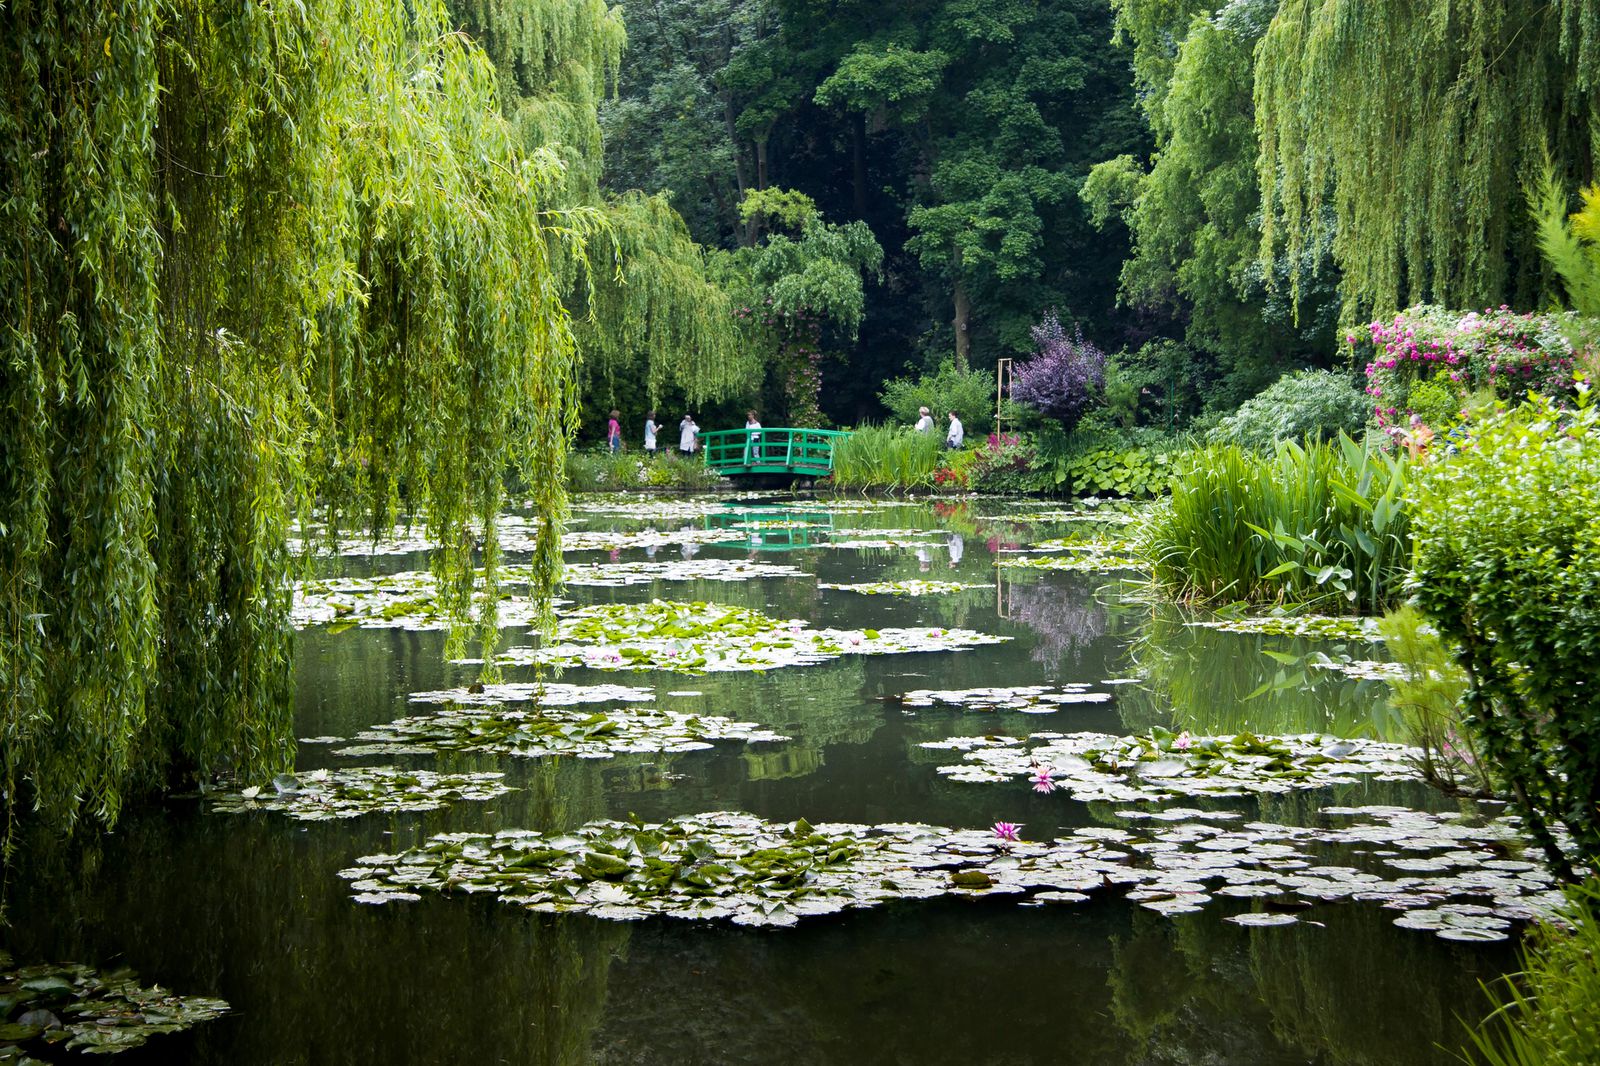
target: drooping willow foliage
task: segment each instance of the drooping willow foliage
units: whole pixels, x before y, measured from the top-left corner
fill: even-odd
[[[494,67],[432,1],[338,0],[237,4],[206,0],[13,0],[0,8],[0,167],[9,195],[0,205],[0,806],[12,820],[27,806],[66,825],[83,813],[109,824],[129,794],[230,769],[252,776],[285,767],[291,756],[286,537],[295,518],[322,504],[334,525],[384,525],[400,507],[426,516],[459,615],[469,596],[473,520],[492,526],[507,469],[519,468],[546,523],[535,561],[545,589],[554,581],[565,501],[560,476],[571,428],[575,352],[541,213],[554,164],[530,156],[498,110]]]
[[[550,148],[561,165],[545,205],[556,230],[572,227],[595,240],[575,245],[557,232],[550,251],[575,319],[586,388],[607,391],[620,376],[643,380],[652,399],[671,386],[695,404],[723,398],[759,372],[724,291],[707,279],[704,254],[664,195],[627,194],[608,198],[599,189],[603,152],[597,112],[615,80],[627,37],[618,10],[599,0],[449,0],[451,11],[464,30],[480,41],[499,73],[503,109],[529,151]]]
[[[1593,179],[1600,138],[1600,11],[1591,0],[1284,0],[1257,52],[1256,98],[1263,205],[1262,257],[1269,263],[1286,261],[1297,296],[1312,251],[1331,236],[1334,258],[1342,273],[1343,318],[1349,323],[1419,302],[1474,307],[1510,302],[1523,306],[1538,302],[1546,286],[1524,192],[1537,182],[1548,150],[1566,187]]]

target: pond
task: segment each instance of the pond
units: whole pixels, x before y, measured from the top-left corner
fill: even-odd
[[[1383,658],[1359,632],[1307,637],[1224,631],[1153,601],[1134,572],[1118,569],[1124,513],[985,499],[908,503],[753,497],[742,501],[580,497],[561,633],[542,650],[514,625],[501,635],[505,687],[476,687],[473,663],[451,663],[428,616],[424,555],[353,545],[356,554],[321,561],[326,577],[302,601],[297,667],[298,778],[214,805],[191,798],[126,813],[115,832],[71,845],[26,840],[8,890],[11,926],[4,943],[19,961],[132,966],[145,981],[223,999],[230,1013],[190,1031],[156,1038],[123,1060],[170,1063],[1452,1063],[1467,1020],[1484,1012],[1479,986],[1514,965],[1505,893],[1526,892],[1530,907],[1548,898],[1513,839],[1476,836],[1480,813],[1392,772],[1336,774],[1339,783],[1221,796],[1165,781],[1154,798],[1118,798],[1157,779],[1114,772],[1087,799],[1066,782],[1064,744],[1032,733],[1168,737],[1161,761],[1188,758],[1189,736],[1318,733],[1334,767],[1351,746],[1396,735],[1372,669],[1337,667]],[[934,872],[923,898],[817,897],[787,910],[758,901],[701,921],[657,914],[628,921],[638,901],[608,887],[589,912],[553,913],[546,882],[533,878],[512,904],[472,890],[531,864],[481,874],[417,878],[416,851],[440,833],[473,852],[473,835],[522,829],[559,848],[601,819],[651,827],[719,811],[746,812],[756,832],[797,840],[797,820],[834,834],[928,840],[988,866],[984,882]],[[1052,841],[1070,841],[1083,892],[1006,884]],[[1473,877],[1522,878],[1520,889],[1484,888],[1498,908],[1461,906],[1463,940],[1439,936],[1440,910]],[[1383,882],[1359,900],[1339,878],[1446,869],[1455,854],[1457,884],[1435,892],[1425,872]],[[338,772],[360,766],[405,767],[413,810],[383,808],[398,786]],[[566,664],[534,714],[528,690],[540,660]],[[974,843],[999,821],[1019,825],[1017,845]],[[975,757],[998,757],[996,780],[971,779]],[[1060,780],[1029,788],[1045,751]],[[1001,565],[1038,557],[1077,560],[1070,568]],[[1258,849],[1250,867],[1200,860]]]

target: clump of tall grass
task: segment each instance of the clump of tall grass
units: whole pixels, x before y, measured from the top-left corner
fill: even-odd
[[[1506,979],[1504,985],[1490,990],[1499,1005],[1471,1036],[1475,1053],[1468,1060],[1492,1066],[1577,1066],[1595,1063],[1596,1049],[1600,1049],[1600,881],[1593,880],[1570,890],[1565,925],[1540,926],[1529,940],[1524,956],[1525,972]]]
[[[1327,611],[1379,612],[1400,599],[1412,543],[1403,499],[1409,464],[1403,455],[1371,451],[1343,434],[1334,444],[1280,442],[1271,453],[1262,454],[1229,444],[1215,444],[1190,454],[1177,470],[1170,502],[1155,513],[1146,531],[1144,549],[1153,561],[1156,581],[1183,599],[1198,602],[1246,602],[1256,604],[1294,604]]]
[[[897,490],[931,486],[942,461],[942,442],[936,435],[902,427],[868,425],[857,429],[835,445],[832,482],[835,487],[851,489],[871,488]]]

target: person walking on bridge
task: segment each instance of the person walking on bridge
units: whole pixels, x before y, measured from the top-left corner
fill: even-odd
[[[680,423],[680,436],[679,451],[684,456],[692,456],[696,450],[699,427],[694,421],[691,414],[685,414]]]

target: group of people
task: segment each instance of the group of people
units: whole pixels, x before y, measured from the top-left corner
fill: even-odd
[[[679,452],[686,456],[693,455],[697,449],[700,428],[695,422],[691,414],[685,414],[679,425]],[[647,417],[644,429],[644,450],[647,456],[653,458],[658,452],[658,438],[663,428],[656,420],[658,415],[652,410]],[[607,429],[607,449],[614,454],[622,450],[623,442],[619,410],[613,409],[610,413]]]
[[[945,441],[947,448],[958,449],[962,447],[964,442],[964,428],[955,411],[951,410],[947,413],[949,421]],[[934,430],[934,423],[928,407],[924,406],[919,408],[919,417],[914,427],[917,431],[931,434]]]
[[[691,414],[685,414],[679,425],[679,450],[682,455],[689,456],[694,454],[698,447],[699,428]],[[647,416],[644,428],[644,450],[647,456],[654,457],[658,452],[658,439],[663,427],[656,421],[656,412],[652,411]],[[607,429],[607,447],[614,454],[622,450],[623,440],[619,410],[613,409],[610,413]],[[964,427],[954,410],[948,412],[948,426],[945,439],[946,447],[959,450],[964,444]],[[761,424],[752,409],[747,412],[746,429],[752,431],[746,446],[759,445]],[[935,426],[928,407],[919,408],[919,418],[914,427],[918,432],[932,433]]]

